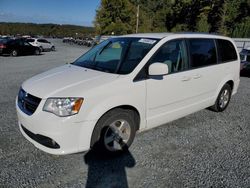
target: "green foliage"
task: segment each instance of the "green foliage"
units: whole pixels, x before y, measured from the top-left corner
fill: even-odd
[[[233,37],[241,37],[246,38],[250,36],[250,17],[245,18],[241,23],[236,24],[236,26],[232,34]]]
[[[77,36],[81,36],[86,35],[93,34],[94,28],[90,27],[86,27],[70,25],[65,25],[47,24],[43,24],[23,23],[2,23],[4,22],[0,23],[0,34],[3,35],[8,35],[6,34],[15,35],[19,34],[22,35],[39,35],[55,37],[61,37],[70,36],[75,37],[77,32]]]
[[[97,31],[98,33],[103,34],[111,35],[112,34],[124,34],[133,33],[134,31],[133,24],[135,24],[135,19],[133,18],[135,14],[135,8],[129,1],[123,0],[103,0],[101,1],[101,5],[99,8],[96,12],[96,19],[94,23]]]
[[[95,26],[96,31],[101,34],[110,34],[113,32],[118,35],[121,34],[134,33],[136,25],[136,8],[139,3],[140,6],[139,32],[170,32],[189,31],[208,32],[219,33],[225,35],[237,37],[250,37],[249,32],[250,2],[250,0],[192,0],[116,0],[102,0],[96,15]]]
[[[196,26],[197,31],[202,32],[209,32],[210,30],[210,26],[207,20],[207,17],[204,15],[202,15],[197,23],[197,28]]]

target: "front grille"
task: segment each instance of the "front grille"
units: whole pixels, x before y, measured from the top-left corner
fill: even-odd
[[[50,138],[39,134],[35,134],[30,131],[27,129],[22,125],[21,126],[22,130],[32,139],[42,145],[52,149],[58,149],[60,148],[59,144],[54,141],[54,140]]]
[[[36,97],[26,92],[21,88],[18,94],[18,105],[21,110],[26,114],[28,115],[32,115],[36,110],[41,100],[41,98]]]

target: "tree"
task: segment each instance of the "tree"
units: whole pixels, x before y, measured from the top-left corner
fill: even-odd
[[[211,7],[210,6],[206,6],[200,9],[200,13],[198,17],[199,18],[197,23],[196,26],[196,30],[200,32],[209,32],[211,27],[209,23],[208,22],[208,15],[211,9]]]
[[[136,17],[136,8],[138,4],[140,5],[139,32],[158,32],[173,31],[171,32],[186,31],[215,32],[230,36],[247,36],[248,30],[250,10],[250,0],[170,0],[116,0],[102,0],[99,8],[96,14],[95,27],[99,34],[111,34],[113,31],[116,35],[120,34],[135,33]]]
[[[101,34],[105,34],[110,35],[113,33],[117,35],[124,34],[133,33],[135,29],[135,8],[129,1],[125,0],[102,0],[100,6],[96,12],[96,16],[94,24],[98,33]]]

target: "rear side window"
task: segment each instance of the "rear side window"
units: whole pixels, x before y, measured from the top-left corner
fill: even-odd
[[[46,43],[47,42],[43,39],[38,39],[37,41],[42,43]]]
[[[219,57],[219,62],[221,63],[231,61],[237,60],[237,54],[235,49],[233,45],[230,41],[219,39],[217,39],[217,46]]]
[[[215,44],[213,39],[189,39],[189,47],[191,63],[191,68],[196,68],[211,65],[217,64],[216,49]]]
[[[28,39],[25,41],[30,42],[34,42],[34,39]]]

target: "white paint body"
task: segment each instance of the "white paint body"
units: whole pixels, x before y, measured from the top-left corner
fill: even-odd
[[[138,37],[159,38],[161,39],[142,60],[132,73],[125,75],[120,75],[107,73],[88,69],[72,65],[66,65],[48,71],[38,75],[24,82],[22,88],[27,92],[42,99],[37,109],[33,115],[29,116],[24,113],[16,106],[17,110],[19,126],[22,124],[27,129],[35,134],[40,134],[52,138],[60,145],[60,149],[50,149],[38,143],[25,134],[21,127],[20,128],[23,135],[38,148],[48,153],[60,155],[84,151],[90,149],[90,142],[93,130],[99,118],[108,111],[113,108],[124,105],[128,105],[132,106],[138,110],[140,117],[140,130],[149,129],[166,123],[211,106],[214,104],[220,91],[224,84],[230,80],[234,82],[233,95],[237,92],[239,81],[240,62],[239,59],[228,63],[218,64],[202,68],[198,68],[164,76],[162,80],[154,79],[148,79],[135,82],[133,80],[150,58],[163,44],[172,39],[185,38],[214,38],[230,40],[233,43],[231,39],[224,37],[212,35],[196,34],[140,34],[136,35],[128,35],[128,37]],[[46,99],[50,97],[70,97],[83,97],[84,101],[79,113],[75,115],[67,117],[60,117],[42,110]]]
[[[40,39],[32,38],[34,41],[35,42],[28,42],[32,45],[38,47],[40,47],[45,50],[49,50],[55,45],[53,43],[49,43],[48,41],[44,39],[41,39],[46,41],[48,42],[41,42]]]

